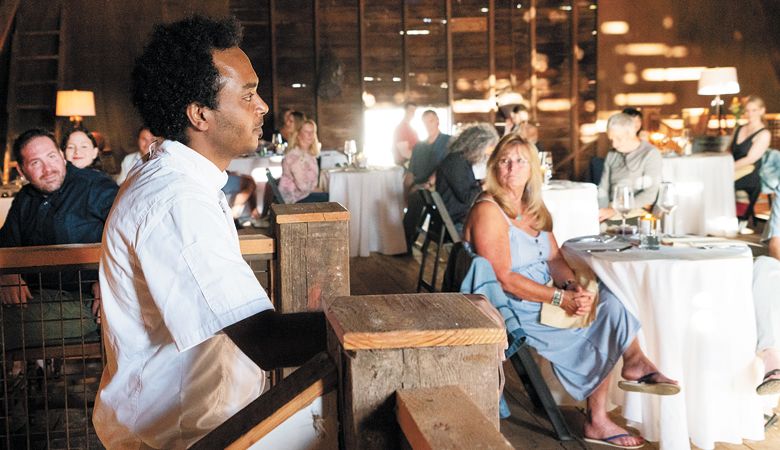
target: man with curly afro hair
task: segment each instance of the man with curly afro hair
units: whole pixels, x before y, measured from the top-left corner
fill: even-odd
[[[300,365],[325,347],[325,327],[322,313],[278,314],[241,254],[230,209],[221,190],[227,179],[226,168],[232,158],[256,149],[267,106],[257,93],[259,80],[247,56],[240,48],[241,28],[234,19],[216,20],[195,16],[176,23],[157,26],[133,70],[132,100],[152,133],[164,140],[152,146],[148,161],[133,168],[124,182],[106,223],[100,267],[104,345],[107,359],[92,418],[97,433],[106,448],[187,448],[255,399],[263,390],[264,370]]]

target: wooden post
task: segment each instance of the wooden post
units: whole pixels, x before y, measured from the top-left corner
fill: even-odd
[[[301,312],[321,309],[321,300],[350,294],[349,261],[349,212],[338,203],[300,203],[298,204],[275,204],[271,207],[277,246],[277,267],[275,271],[277,294],[277,310],[283,313]]]
[[[343,297],[325,300],[323,304],[328,324],[328,350],[339,371],[339,410],[342,448],[379,449],[397,448],[400,444],[400,431],[394,412],[396,390],[404,389],[459,385],[494,427],[498,428],[499,370],[500,358],[499,347],[506,339],[504,328],[485,317],[463,294],[443,293]]]

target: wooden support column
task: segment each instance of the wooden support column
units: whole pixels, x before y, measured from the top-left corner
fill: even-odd
[[[339,374],[339,416],[342,448],[379,449],[399,448],[400,442],[400,429],[395,416],[395,392],[401,389],[424,388],[459,385],[496,430],[499,423],[498,417],[500,346],[506,339],[504,328],[485,317],[463,294],[426,294],[360,296],[325,299],[323,305],[328,324],[328,351],[336,364]]]
[[[272,222],[275,230],[277,257],[277,267],[275,272],[277,295],[277,311],[284,313],[302,312],[321,309],[321,300],[350,294],[349,261],[349,212],[338,203],[301,203],[297,204],[272,204]]]

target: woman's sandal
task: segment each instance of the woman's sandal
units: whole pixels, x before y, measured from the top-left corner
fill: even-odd
[[[627,433],[623,433],[601,439],[584,437],[585,441],[590,443],[609,446],[612,447],[624,449],[637,449],[642,448],[645,444],[644,439],[641,444],[633,445],[635,446],[621,445],[613,442],[614,440],[626,437],[637,437]]]
[[[771,376],[780,375],[780,369],[775,369],[768,372],[764,375],[763,382],[757,386],[756,391],[759,395],[768,395],[780,393],[780,379],[770,379]]]
[[[657,395],[677,395],[680,391],[680,386],[676,384],[664,382],[655,382],[651,379],[659,373],[657,372],[653,372],[647,374],[635,381],[629,381],[623,380],[618,383],[619,388],[626,391],[652,394]]]

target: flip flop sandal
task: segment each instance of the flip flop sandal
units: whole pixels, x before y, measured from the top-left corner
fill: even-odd
[[[658,395],[674,395],[679,393],[680,389],[679,385],[663,382],[653,382],[652,379],[659,372],[653,372],[647,374],[635,381],[629,381],[623,380],[618,383],[618,387],[624,391],[637,392]]]
[[[780,393],[780,379],[768,379],[769,377],[780,374],[780,369],[775,369],[768,372],[764,375],[763,382],[756,388],[756,392],[760,395],[770,395]]]
[[[584,440],[589,443],[598,444],[617,448],[624,449],[638,449],[643,447],[646,442],[643,442],[640,444],[632,446],[628,446],[617,444],[611,441],[625,437],[636,437],[628,433],[624,433],[601,439],[584,437]]]

